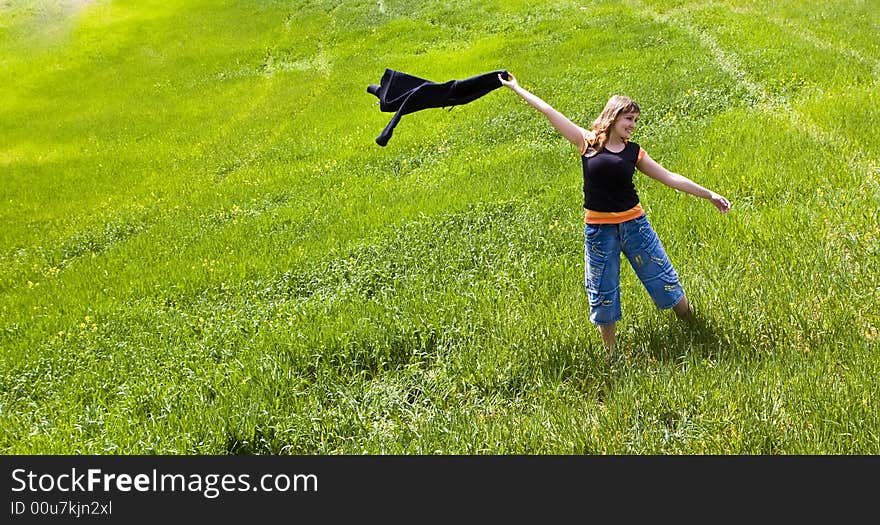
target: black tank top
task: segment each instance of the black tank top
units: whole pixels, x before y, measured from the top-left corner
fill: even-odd
[[[583,174],[584,208],[595,211],[604,212],[621,212],[629,210],[639,204],[639,199],[633,183],[633,177],[640,149],[639,144],[628,141],[623,150],[617,153],[604,149],[592,157],[582,156]]]

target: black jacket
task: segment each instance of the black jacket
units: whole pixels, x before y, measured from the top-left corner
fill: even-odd
[[[374,140],[381,146],[385,146],[389,140],[395,127],[403,115],[424,109],[454,106],[468,103],[500,87],[501,83],[497,76],[502,75],[505,79],[509,78],[507,70],[499,70],[460,80],[453,80],[440,84],[404,73],[386,68],[379,85],[371,84],[366,90],[379,98],[380,110],[384,112],[396,112],[379,136]]]

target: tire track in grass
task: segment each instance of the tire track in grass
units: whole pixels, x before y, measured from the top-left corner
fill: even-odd
[[[34,280],[29,286],[33,286],[43,281],[56,277],[84,254],[99,255],[104,254],[118,244],[126,241],[134,234],[138,234],[153,227],[156,223],[150,224],[144,216],[135,221],[140,225],[134,228],[129,227],[127,218],[111,214],[101,227],[76,231],[62,240],[59,245],[52,247],[33,245],[26,248],[18,247],[14,252],[20,252],[23,248],[34,253],[43,253],[52,254],[40,264],[26,259],[22,264],[38,265],[43,278],[32,272],[27,275]],[[251,100],[251,104],[245,105],[233,114],[230,119],[205,141],[196,144],[193,151],[186,156],[194,162],[204,155],[205,150],[216,151],[237,124],[243,122],[255,111],[257,107],[268,99],[269,87],[264,87],[259,96]],[[16,265],[12,254],[0,255],[0,263],[9,260],[13,261],[12,267],[3,272],[13,274],[22,271],[21,264]],[[112,232],[119,231],[120,224],[127,233],[123,235],[107,235],[107,231]],[[236,165],[233,171],[249,164],[253,160],[249,158],[240,165]],[[0,284],[0,295],[15,289],[11,287],[5,291]],[[214,167],[215,173],[227,164],[221,163]]]
[[[778,27],[787,31],[795,37],[820,49],[849,57],[854,60],[871,69],[875,77],[880,76],[880,60],[869,57],[860,52],[855,49],[832,43],[823,39],[804,27],[790,20],[785,19],[775,15],[766,15],[758,13],[738,7],[727,6],[730,11],[745,16],[764,16],[766,20],[772,23]]]
[[[150,223],[146,214],[135,220],[136,226],[131,228],[128,220],[119,221],[117,217],[110,217],[102,227],[75,232],[63,240],[59,247],[32,246],[29,250],[50,254],[42,263],[39,274],[31,273],[26,281],[31,288],[56,279],[70,267],[72,263],[84,256],[100,256],[133,236],[145,233],[160,223]],[[253,115],[268,104],[279,92],[276,85],[270,82],[260,82],[262,88],[257,96],[251,97],[248,104],[243,104],[234,112],[224,125],[219,127],[203,141],[195,145],[184,157],[191,161],[218,149],[234,131],[236,127],[253,119]],[[252,151],[244,158],[235,158],[232,167],[221,174],[216,171],[227,166],[230,162],[213,162],[201,175],[207,174],[219,183],[233,172],[247,167],[282,145],[281,136],[289,131],[308,104],[302,104],[284,119],[267,129],[259,150]],[[223,228],[230,217],[256,217],[279,208],[290,206],[290,194],[267,194],[265,198],[250,206],[236,207],[230,212],[224,210],[208,214],[207,219],[198,221],[200,227],[196,230],[204,232]],[[315,100],[330,82],[333,67],[332,60],[320,71],[322,78],[302,97],[306,100]],[[264,63],[252,67],[252,77],[271,77]],[[0,297],[10,294],[19,287],[9,287],[4,291],[0,280]],[[326,53],[323,38],[318,44],[319,52]],[[118,231],[121,224],[125,235],[106,235]],[[291,15],[283,22],[287,27]],[[0,257],[0,263],[7,259],[12,257]]]
[[[738,5],[732,5],[728,2],[721,2],[710,0],[710,1],[673,8],[666,12],[666,16],[709,8],[720,8],[739,15],[750,17],[760,17],[781,29],[786,30],[802,41],[810,44],[817,48],[846,56],[870,68],[876,75],[880,76],[880,60],[868,56],[854,49],[838,43],[833,43],[818,36],[803,25],[775,14],[770,14]],[[658,13],[653,14],[663,16]]]
[[[259,147],[251,150],[245,156],[233,155],[232,161],[228,158],[220,159],[206,167],[203,173],[213,178],[214,182],[219,184],[233,173],[266,159],[267,155],[278,149],[284,142],[279,138],[289,131],[309,104],[303,102],[270,128],[266,128]],[[195,223],[199,226],[194,231],[198,233],[187,240],[192,243],[207,232],[221,230],[230,220],[244,217],[255,218],[278,209],[290,206],[291,192],[262,194],[263,198],[241,206],[236,205],[231,209],[208,210]],[[251,117],[262,108],[268,106],[279,93],[278,86],[270,82],[262,82],[258,80],[258,84],[263,84],[258,97],[252,98],[249,104],[243,106],[233,114],[229,121],[206,140],[198,144],[187,156],[191,159],[196,159],[226,143],[225,139],[233,133],[235,126],[255,120]],[[314,84],[309,91],[302,95],[303,100],[314,101],[330,82],[330,73],[333,68],[331,61],[320,71],[322,79]],[[248,77],[269,79],[277,72],[267,70],[268,65],[265,61],[249,69]],[[323,39],[318,42],[319,53],[325,53]],[[291,14],[283,23],[287,28]],[[215,79],[218,75],[214,75],[210,78]],[[248,131],[255,129],[249,126]]]
[[[328,33],[322,33],[315,45],[317,52],[308,60],[291,62],[278,57],[276,51],[271,45],[287,43],[284,41],[271,43],[259,64],[244,67],[232,72],[231,79],[242,78],[262,78],[266,80],[272,79],[279,73],[294,71],[311,71],[319,74],[321,79],[313,84],[312,88],[299,96],[303,102],[292,110],[287,116],[271,128],[267,129],[259,151],[255,150],[240,163],[234,163],[232,168],[221,174],[221,179],[239,169],[246,167],[283,143],[279,138],[290,130],[293,125],[298,122],[298,117],[317,99],[319,94],[327,88],[336,65],[327,45]],[[279,96],[275,85],[270,82],[266,82],[260,99],[255,101],[248,107],[235,114],[235,123],[243,122],[245,118],[273,99],[270,95]],[[280,23],[284,28],[284,37],[297,30],[292,23],[296,16],[297,11],[288,11]],[[222,143],[224,138],[228,136],[234,123],[231,122],[215,135],[216,139],[211,143],[213,148]],[[329,15],[331,28],[335,23],[335,16],[341,5],[334,6]],[[220,72],[211,76],[208,80],[216,80],[226,72]],[[288,92],[281,92],[280,96],[288,96]],[[225,164],[216,168],[224,169]]]
[[[207,160],[203,174],[211,175],[215,182],[221,182],[233,172],[247,167],[257,161],[273,146],[277,144],[277,137],[291,125],[301,111],[296,111],[273,128],[266,130],[268,135],[260,140],[261,148],[252,150],[243,155],[239,155],[231,148],[226,148],[230,156],[206,157],[221,149],[224,144],[236,144],[229,137],[234,135],[237,127],[250,121],[259,123],[260,119],[252,118],[261,108],[275,106],[271,103],[278,95],[278,85],[271,81],[277,73],[301,68],[288,69],[282,62],[278,64],[272,49],[268,48],[259,61],[248,60],[248,64],[237,69],[216,71],[190,83],[187,89],[197,89],[205,85],[217,85],[229,81],[245,80],[248,84],[243,88],[244,100],[239,99],[238,109],[228,114],[224,122],[214,128],[212,133],[203,135],[204,140],[198,142],[186,153],[180,155],[181,160],[198,163]],[[318,42],[319,56],[317,69],[325,77],[329,76],[324,69],[332,69],[332,64],[323,64],[325,48],[323,39]],[[280,22],[285,26],[285,33],[288,32],[290,15]],[[315,98],[315,89],[303,96],[309,99]],[[245,131],[252,131],[257,127],[248,127]],[[223,91],[224,96],[230,91]]]
[[[677,27],[698,40],[703,47],[707,49],[721,69],[743,86],[754,101],[762,109],[771,109],[779,106],[782,100],[774,100],[760,82],[753,81],[741,65],[741,61],[736,54],[725,51],[716,38],[702,31],[698,27],[684,22],[674,15],[685,14],[689,11],[715,6],[713,2],[684,6],[671,10],[664,14],[653,10],[639,0],[630,0],[630,3],[637,7],[637,11],[645,13],[658,23],[662,25]]]
[[[730,75],[748,90],[749,95],[756,101],[755,108],[771,117],[781,114],[785,116],[794,129],[800,130],[819,145],[833,144],[842,150],[847,170],[861,181],[855,193],[859,195],[876,195],[880,186],[880,161],[869,152],[841,136],[822,128],[801,113],[784,97],[770,95],[763,83],[752,78],[741,65],[741,61],[735,52],[726,50],[714,36],[694,25],[675,17],[676,14],[686,14],[689,10],[718,5],[713,3],[685,7],[676,9],[664,14],[656,12],[638,0],[629,2],[658,23],[669,26],[677,27],[696,39],[710,52],[721,69]],[[803,36],[805,42],[814,44],[819,38],[806,32],[799,32],[794,36],[799,37]],[[854,51],[842,53],[855,58],[862,56],[864,63],[873,62],[872,66],[876,69],[878,62],[869,59]],[[835,48],[830,44],[821,44],[822,49]],[[871,89],[877,86],[877,77],[867,89]],[[754,12],[747,15],[754,16]]]
[[[149,229],[152,225],[147,222],[145,213],[131,213],[129,209],[122,209],[108,215],[93,225],[57,239],[51,245],[43,244],[17,245],[12,247],[5,253],[0,254],[0,299],[7,299],[9,295],[20,289],[33,288],[56,278],[74,263],[87,256],[93,257],[104,254],[118,244]],[[90,11],[110,5],[107,0],[67,0],[54,5],[48,6],[36,5],[29,8],[34,11],[34,19],[26,20],[23,24],[55,24],[63,28],[63,36],[59,33],[54,44],[58,46],[70,44],[62,41],[70,38],[74,31],[82,26],[85,17]],[[21,156],[14,160],[23,160]],[[12,285],[18,281],[18,286]]]
[[[755,102],[754,107],[767,115],[780,114],[785,115],[795,129],[803,130],[812,140],[820,144],[841,144],[845,152],[845,161],[848,168],[852,173],[865,175],[859,191],[869,190],[880,183],[880,161],[868,152],[840,136],[821,128],[793,107],[785,97],[770,95],[763,83],[752,78],[742,66],[742,61],[735,52],[724,49],[717,38],[698,27],[675,16],[682,13],[687,17],[689,11],[706,7],[720,6],[732,11],[729,6],[717,4],[713,2],[681,7],[662,14],[638,0],[630,0],[630,4],[636,7],[638,11],[646,14],[660,24],[679,28],[697,40],[712,56],[721,69],[744,87]],[[880,64],[874,60],[873,67],[877,68]],[[854,56],[863,56],[853,50]],[[812,39],[819,40],[816,36],[812,34]],[[828,46],[835,49],[830,43],[822,47]],[[805,42],[812,43],[810,39]],[[877,85],[876,79],[873,86]]]
[[[110,215],[104,222],[90,229],[77,231],[62,239],[58,246],[32,245],[25,248],[19,247],[7,254],[0,254],[0,267],[5,274],[27,276],[21,282],[33,287],[50,278],[55,278],[83,254],[94,256],[104,254],[119,243],[126,241],[134,234],[142,233],[156,225],[148,223],[146,215],[136,218],[137,227],[131,228],[132,217]],[[193,148],[185,157],[195,160],[216,151],[234,131],[235,127],[246,122],[259,108],[267,105],[277,90],[273,84],[259,82],[261,89],[228,118],[225,123],[217,128],[201,142],[195,144]],[[247,167],[280,144],[279,137],[290,128],[302,109],[298,109],[267,132],[266,139],[259,151],[254,150],[243,158],[219,160],[204,168],[219,182],[234,171]],[[48,254],[43,261],[26,260],[18,261],[14,254],[24,250],[34,253]],[[257,206],[257,214],[287,205],[287,198],[277,199],[276,205],[267,207],[264,201]],[[303,97],[312,101],[329,81],[325,79]],[[266,76],[266,63],[254,67],[252,77]],[[0,280],[0,295],[6,295],[17,287],[4,286]],[[121,227],[126,231],[126,235],[106,235],[108,231],[117,232]],[[40,266],[39,273],[27,272],[25,266]],[[318,47],[324,52],[323,40]],[[325,71],[324,77],[330,77]]]
[[[263,133],[258,145],[243,156],[235,154],[221,162],[215,162],[205,173],[218,184],[234,173],[258,163],[276,165],[280,161],[270,156],[289,143],[283,139],[300,121],[300,117],[327,88],[331,82],[335,64],[334,56],[330,55],[325,44],[326,36],[322,36],[316,43],[317,53],[316,65],[310,69],[320,76],[304,93],[296,94],[302,103],[285,111],[282,118],[275,120],[270,127],[262,128]],[[230,221],[236,222],[240,219],[255,220],[265,214],[292,206],[291,201],[295,201],[296,193],[289,191],[279,193],[270,190],[248,204],[234,205],[230,211],[224,208],[218,210],[210,209],[196,219],[195,235],[188,235],[188,244],[195,244],[200,239],[224,229]],[[204,142],[212,149],[225,142],[235,124],[247,123],[249,117],[265,107],[271,106],[276,97],[285,97],[290,95],[289,91],[270,81],[276,74],[291,70],[282,65],[274,68],[273,50],[272,46],[280,42],[267,44],[270,48],[265,55],[262,62],[240,70],[240,77],[251,77],[264,84],[260,98],[235,114],[236,123],[230,123],[215,135],[214,140]],[[291,168],[290,173],[312,172],[316,170],[301,167],[311,155],[307,153],[295,161],[300,167]],[[282,20],[285,37],[292,30],[291,23],[296,12],[289,12]],[[253,131],[260,126],[248,127],[246,131]],[[198,158],[199,153],[191,153],[191,158]],[[260,119],[250,118],[256,125]],[[332,13],[337,11],[338,5]]]
[[[769,15],[740,7],[722,4],[722,6],[732,12],[742,16],[761,16],[769,22],[786,31],[794,37],[817,48],[850,58],[870,69],[875,80],[867,89],[876,87],[880,74],[880,60],[865,55],[855,49],[832,43],[820,37],[802,25],[775,15]],[[858,190],[862,191],[870,189],[866,185],[876,189],[880,183],[880,162],[862,149],[855,147],[855,155],[847,155],[847,163],[851,171],[858,173],[865,173],[867,176]],[[813,139],[827,143],[838,138],[833,133],[824,131],[813,122],[799,114],[795,116],[795,123],[801,125]],[[855,157],[863,157],[865,162],[855,162]],[[846,146],[852,147],[851,143]]]
[[[25,260],[23,264],[40,267],[40,276],[32,271],[26,276],[35,281],[26,280],[31,287],[56,277],[84,254],[99,255],[107,252],[116,245],[129,239],[134,234],[138,234],[153,227],[143,216],[135,219],[136,227],[130,227],[130,218],[111,214],[102,225],[90,229],[76,231],[60,241],[58,246],[32,245],[26,248],[18,247],[13,251],[20,252],[24,249],[34,253],[50,254],[44,261]],[[238,110],[231,114],[224,125],[219,127],[203,141],[196,143],[190,153],[181,156],[190,161],[197,161],[204,156],[205,150],[216,151],[218,146],[224,143],[236,125],[246,120],[260,104],[265,103],[268,97],[269,88],[266,84],[256,97],[250,97],[249,104],[241,104]],[[12,254],[0,255],[0,263],[12,261],[11,268],[4,269],[4,273],[16,275],[24,270],[18,267]],[[77,15],[87,7],[105,3],[88,0],[74,0],[67,3],[82,6],[70,16]],[[0,294],[6,294],[16,288],[12,287],[4,289],[0,283]],[[125,231],[125,235],[114,235],[120,231]]]

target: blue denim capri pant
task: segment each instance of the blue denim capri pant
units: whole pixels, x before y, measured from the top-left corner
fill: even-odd
[[[684,291],[679,282],[679,278],[655,232],[644,214],[638,218],[618,224],[585,224],[585,285],[590,305],[590,321],[597,325],[613,324],[622,318],[620,295],[620,253],[624,253],[655,304],[660,309],[673,308],[684,296]]]

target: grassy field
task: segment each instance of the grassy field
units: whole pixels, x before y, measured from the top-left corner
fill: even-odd
[[[4,0],[0,10],[0,452],[12,454],[880,454],[880,92],[880,1],[459,1],[304,1]],[[628,265],[622,272],[623,321],[618,326],[619,353],[609,358],[589,320],[583,281],[583,222],[580,163],[576,151],[537,113],[504,88],[451,111],[436,109],[405,116],[385,149],[373,142],[389,119],[366,89],[389,67],[439,82],[509,68],[524,86],[585,127],[615,92],[633,96],[644,110],[634,139],[665,166],[730,198],[730,214],[637,174],[638,193],[702,320],[691,329],[656,309]]]

